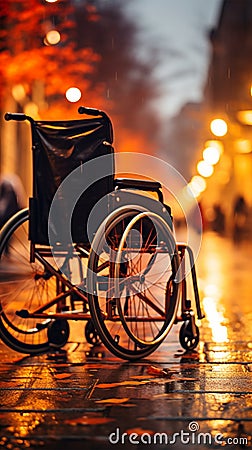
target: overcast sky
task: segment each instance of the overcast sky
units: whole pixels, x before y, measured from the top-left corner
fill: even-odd
[[[162,97],[159,101],[159,106],[162,112],[168,116],[176,114],[184,103],[191,101],[200,101],[202,97],[202,91],[206,78],[209,60],[210,48],[208,40],[208,32],[218,21],[222,0],[134,0],[128,3],[128,13],[136,19],[142,29],[140,46],[143,53],[150,48],[157,47],[160,51],[160,61],[156,68],[157,79],[162,83]]]

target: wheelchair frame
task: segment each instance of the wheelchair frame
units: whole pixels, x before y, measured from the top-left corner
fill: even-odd
[[[8,346],[22,353],[35,354],[63,347],[69,338],[69,320],[86,322],[85,335],[87,342],[92,345],[104,344],[112,353],[121,358],[131,360],[147,356],[157,349],[175,323],[183,322],[180,332],[180,343],[185,350],[195,349],[199,341],[199,333],[191,303],[187,298],[187,289],[185,269],[185,255],[189,257],[197,318],[202,318],[193,251],[184,243],[176,243],[173,236],[171,210],[164,202],[160,183],[153,181],[113,178],[113,186],[109,185],[107,193],[111,201],[124,199],[123,205],[112,210],[99,226],[91,244],[86,242],[86,237],[75,243],[53,247],[42,234],[38,239],[36,233],[40,226],[40,218],[36,203],[39,197],[37,185],[33,183],[33,195],[29,208],[18,212],[5,224],[0,234],[0,249],[1,265],[7,268],[6,280],[1,283],[2,289],[0,300],[0,337]],[[69,124],[96,130],[104,125],[105,135],[93,138],[100,143],[112,146],[112,125],[108,116],[102,111],[91,108],[80,107],[78,112],[93,117],[84,121],[64,121],[64,133]],[[29,121],[32,130],[33,163],[38,149],[37,122],[25,114],[6,113],[5,120]],[[144,196],[143,192],[153,192],[157,197],[157,201]],[[52,127],[63,122],[39,122],[43,125]],[[20,270],[22,258],[26,258],[24,268]],[[33,166],[33,181],[36,176],[37,167]],[[78,271],[78,284],[73,278]],[[83,136],[92,133],[84,131]],[[25,269],[29,266],[29,276]],[[166,268],[162,268],[165,260]],[[21,236],[21,231],[27,235]]]

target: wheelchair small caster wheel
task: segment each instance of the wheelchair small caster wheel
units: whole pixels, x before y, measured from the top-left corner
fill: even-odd
[[[85,327],[85,335],[86,341],[90,344],[94,346],[100,345],[101,344],[101,340],[99,335],[95,328],[93,323],[92,320],[89,319]]]
[[[182,347],[186,350],[192,350],[196,348],[199,342],[199,329],[196,324],[194,324],[195,332],[196,333],[193,333],[192,328],[192,324],[190,320],[186,320],[181,327],[179,335],[179,340]]]
[[[56,320],[51,322],[48,327],[47,332],[48,337],[49,345],[60,348],[64,346],[67,342],[69,337],[70,332],[70,328],[67,320],[63,319],[58,319]]]

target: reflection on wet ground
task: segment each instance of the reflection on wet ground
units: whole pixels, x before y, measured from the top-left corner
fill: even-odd
[[[169,445],[179,449],[186,447],[192,449],[222,448],[246,448],[251,446],[252,422],[252,383],[251,379],[252,365],[252,350],[250,293],[252,282],[249,265],[251,245],[235,247],[233,243],[211,234],[205,236],[197,265],[201,291],[206,317],[200,325],[201,341],[198,350],[186,354],[180,347],[178,337],[179,327],[175,325],[163,345],[147,359],[133,363],[124,362],[114,357],[101,347],[91,349],[83,342],[83,324],[77,324],[71,334],[72,343],[68,343],[64,351],[32,357],[23,357],[0,344],[1,399],[0,416],[1,431],[0,447],[9,449],[42,448],[50,450],[59,449],[89,449],[145,447],[165,449]]]
[[[206,323],[204,323],[204,327],[208,326],[211,332],[209,339],[215,342],[228,342],[252,339],[252,325],[251,291],[252,285],[251,272],[252,242],[242,242],[238,244],[219,236],[215,234],[207,234],[203,239],[201,250],[197,263],[200,280],[202,302],[206,316]]]

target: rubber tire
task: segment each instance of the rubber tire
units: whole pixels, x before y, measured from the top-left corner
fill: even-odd
[[[196,329],[196,337],[193,337],[192,332],[192,328],[191,324],[189,320],[186,320],[182,325],[180,329],[179,338],[180,343],[182,347],[186,350],[192,350],[196,348],[199,342],[200,332],[199,334],[199,329],[197,325],[195,325]]]
[[[18,352],[28,354],[35,354],[47,352],[50,349],[48,340],[42,343],[38,344],[29,344],[22,342],[15,337],[15,331],[12,336],[11,331],[7,331],[11,329],[11,328],[7,323],[5,318],[6,316],[1,304],[0,305],[1,309],[0,314],[0,336],[4,343],[9,347]],[[17,213],[5,224],[0,233],[0,260],[2,260],[4,256],[9,243],[12,237],[16,230],[24,224],[29,221],[29,211],[26,207],[26,209],[22,210]],[[27,245],[28,243],[28,234],[27,236]]]

